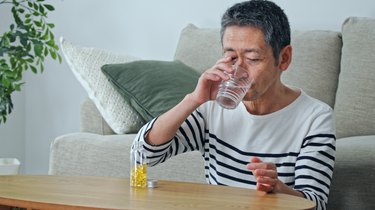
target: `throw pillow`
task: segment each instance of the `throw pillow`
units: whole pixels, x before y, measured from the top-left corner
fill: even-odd
[[[142,119],[139,115],[124,99],[113,87],[108,81],[100,69],[102,65],[110,63],[121,63],[139,60],[135,57],[115,54],[104,50],[79,46],[71,43],[61,38],[60,43],[62,52],[70,68],[78,80],[87,92],[89,97],[94,103],[102,116],[115,133],[120,134],[137,132],[144,123]]]
[[[119,92],[133,107],[142,117],[146,122],[170,109],[183,99],[186,94],[193,91],[200,76],[198,72],[179,61],[149,61],[136,61],[123,64],[110,64],[102,66],[102,70],[109,80]]]
[[[353,17],[348,19],[343,23],[342,30],[342,37],[344,45],[342,49],[341,70],[339,77],[339,83],[336,98],[335,109],[337,121],[337,137],[344,137],[362,135],[371,135],[375,134],[375,125],[374,121],[375,117],[375,94],[374,96],[375,85],[374,81],[375,75],[375,62],[374,55],[375,43],[374,39],[375,35],[375,19]]]

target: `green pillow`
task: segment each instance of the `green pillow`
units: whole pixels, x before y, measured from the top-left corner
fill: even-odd
[[[200,75],[197,71],[179,61],[163,61],[143,60],[120,64],[105,64],[101,69],[115,88],[141,116],[144,120],[148,121],[172,108],[184,98],[184,96],[194,90]]]

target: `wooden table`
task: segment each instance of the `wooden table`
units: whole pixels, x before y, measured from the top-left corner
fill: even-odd
[[[222,210],[234,209],[238,210],[247,209],[270,209],[274,210],[281,209],[313,209],[315,205],[314,203],[305,199],[293,196],[282,194],[268,194],[254,190],[232,187],[192,183],[165,181],[159,180],[157,188],[135,188],[129,187],[129,180],[125,178],[91,177],[46,176],[22,175],[16,176],[0,176],[0,209],[6,206],[13,206],[30,209],[139,209],[145,209],[162,210],[175,209],[179,210],[192,209]]]

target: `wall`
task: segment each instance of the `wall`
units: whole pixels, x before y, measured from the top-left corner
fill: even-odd
[[[67,40],[80,45],[106,49],[120,53],[128,54],[147,59],[171,60],[182,28],[191,22],[200,27],[219,27],[219,19],[227,7],[238,1],[232,0],[204,0],[162,0],[158,1],[148,0],[113,0],[109,1],[89,0],[50,0],[57,10],[49,16],[51,21],[56,24],[55,33],[56,37],[64,36]],[[57,136],[72,132],[79,132],[79,111],[80,105],[86,96],[86,93],[74,77],[64,61],[61,65],[56,62],[47,60],[45,71],[42,75],[27,74],[24,95],[20,100],[24,105],[24,115],[14,122],[18,125],[1,128],[0,133],[1,146],[5,139],[20,138],[19,133],[24,133],[25,161],[25,173],[32,174],[42,174],[47,173],[48,168],[49,146],[52,140]],[[333,0],[329,1],[323,0],[276,0],[289,16],[292,28],[301,30],[314,29],[332,30],[340,31],[342,22],[349,16],[360,16],[375,17],[375,3],[371,0],[351,1]],[[15,156],[19,155],[16,149],[9,147]],[[0,148],[0,157],[3,152]],[[4,134],[4,128],[8,134]],[[19,150],[23,150],[21,144]],[[3,13],[0,14],[2,20]]]
[[[21,168],[21,173],[24,169],[25,151],[25,91],[17,92],[12,95],[12,99],[14,106],[12,113],[7,119],[6,124],[0,124],[0,158],[16,158],[22,163]],[[9,25],[12,20],[12,16],[10,16],[10,9],[9,5],[0,5],[0,34],[2,34],[9,29]]]

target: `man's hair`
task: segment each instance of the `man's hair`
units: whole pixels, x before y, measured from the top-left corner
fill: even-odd
[[[265,38],[265,42],[272,48],[274,57],[277,64],[278,62],[279,54],[284,47],[290,44],[290,28],[288,19],[286,15],[282,9],[277,5],[271,1],[263,0],[251,0],[240,3],[238,3],[227,9],[227,10],[222,17],[221,22],[221,38],[222,44],[225,30],[229,26],[249,26],[258,28],[262,30]]]

